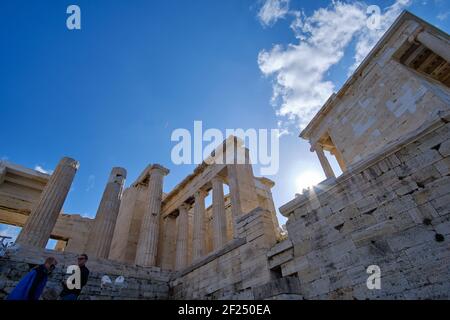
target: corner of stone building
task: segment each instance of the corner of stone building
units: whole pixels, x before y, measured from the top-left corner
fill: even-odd
[[[273,227],[272,217],[270,211],[258,207],[247,214],[238,219],[237,223],[238,237],[246,239],[246,243],[240,247],[239,251],[241,262],[242,288],[251,288],[268,282],[273,279],[273,275],[269,268],[267,257],[267,252],[277,241],[277,237],[276,232]]]

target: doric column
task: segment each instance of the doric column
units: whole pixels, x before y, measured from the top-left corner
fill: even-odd
[[[195,194],[194,214],[193,237],[193,261],[197,260],[206,254],[206,241],[205,243],[206,231],[205,202],[206,192],[202,190],[198,190]]]
[[[189,226],[188,207],[184,204],[179,207],[179,214],[177,220],[177,230],[176,253],[176,261],[175,266],[176,270],[181,270],[187,266],[188,254],[188,244]]]
[[[159,225],[162,197],[163,179],[170,171],[159,165],[153,165],[149,170],[149,199],[148,208],[144,214],[138,240],[135,263],[141,266],[155,266],[158,243],[159,231]]]
[[[86,247],[87,254],[100,258],[108,258],[120,205],[123,188],[127,174],[124,168],[116,167],[112,169],[99,206],[97,212],[88,240]]]
[[[221,248],[225,245],[226,241],[226,226],[225,205],[224,200],[223,181],[221,177],[216,176],[211,180],[213,188],[213,250],[217,250]]]
[[[164,227],[163,236],[163,242],[162,247],[163,252],[161,254],[161,268],[168,270],[173,270],[174,266],[174,258],[176,255],[176,216],[171,214],[164,217],[163,222]]]
[[[135,211],[135,204],[137,200],[139,192],[138,187],[129,187],[123,191],[118,214],[112,240],[108,259],[126,263],[128,248],[129,250],[129,234]],[[134,262],[134,254],[132,259],[127,262]]]
[[[414,40],[416,40],[435,53],[443,58],[448,62],[450,63],[450,44],[446,41],[432,34],[427,31],[423,31],[419,33],[418,33]]]
[[[249,152],[248,148],[238,147],[237,154],[244,153],[245,157],[245,163],[236,162],[227,166],[228,172],[228,183],[230,192],[231,208],[234,222],[233,225],[234,237],[237,237],[236,226],[236,220],[242,215],[251,211],[259,206],[258,196],[256,191],[255,178],[253,172],[252,166],[250,162]],[[237,161],[238,156],[235,160]]]
[[[336,149],[338,148],[334,148],[331,152],[335,157],[339,165],[342,172],[345,172],[347,169],[346,165],[342,156],[342,155],[339,150]]]
[[[208,254],[213,251],[213,219],[212,208],[210,211],[206,211],[206,215],[205,224],[206,222],[205,231],[205,254]]]
[[[64,252],[65,248],[66,248],[67,242],[63,240],[57,240],[56,244],[54,248],[54,250],[60,252]]]
[[[32,246],[40,248],[45,248],[52,231],[55,225],[64,203],[79,165],[77,161],[73,159],[65,157],[60,161],[45,187],[38,201],[34,207],[16,241],[18,243],[24,245]]]
[[[315,150],[320,162],[326,176],[326,178],[330,178],[335,177],[334,173],[330,164],[324,153],[323,148],[320,144],[316,144],[313,149]]]

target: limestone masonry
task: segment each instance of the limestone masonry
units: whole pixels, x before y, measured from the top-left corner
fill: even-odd
[[[163,193],[163,181],[169,170],[158,164],[150,164],[129,187],[125,187],[126,172],[124,168],[113,167],[94,220],[60,212],[79,165],[75,159],[63,158],[50,176],[6,161],[0,162],[0,223],[23,227],[15,243],[0,259],[0,298],[4,298],[31,267],[42,262],[45,256],[54,255],[60,263],[48,283],[42,299],[56,299],[67,266],[74,263],[77,253],[88,252],[91,276],[82,293],[81,299],[450,299],[450,44],[448,35],[409,13],[404,11],[341,89],[329,99],[300,135],[311,143],[311,151],[316,152],[327,179],[280,207],[280,211],[287,219],[287,234],[279,227],[271,191],[275,184],[265,177],[255,177],[251,164],[223,164],[204,162],[167,194]],[[377,265],[381,272],[381,289],[369,290],[367,267]],[[336,159],[343,173],[337,177],[323,152],[328,150]],[[49,238],[58,240],[54,251],[44,249]],[[248,151],[240,142],[237,147],[248,158]],[[212,194],[212,205],[207,207],[204,200]],[[223,143],[240,141],[232,137]],[[224,185],[228,185],[229,193],[224,194]],[[122,275],[126,281],[115,281]],[[112,281],[102,281],[105,275]]]

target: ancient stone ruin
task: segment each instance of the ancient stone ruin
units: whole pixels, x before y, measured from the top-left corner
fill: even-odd
[[[300,135],[311,143],[311,151],[316,152],[327,179],[280,207],[280,211],[287,219],[287,235],[280,230],[271,193],[274,183],[267,178],[254,176],[251,164],[227,164],[204,162],[167,194],[163,194],[163,181],[169,170],[158,164],[150,164],[129,187],[125,188],[126,169],[113,167],[94,220],[60,212],[78,167],[76,159],[63,158],[50,176],[9,162],[0,162],[0,223],[23,227],[15,244],[0,259],[0,298],[5,297],[29,269],[48,255],[54,255],[60,263],[50,280],[43,298],[54,299],[67,266],[73,263],[77,253],[88,252],[91,276],[82,293],[81,299],[410,299],[450,299],[450,124],[450,44],[448,35],[409,13],[404,11],[341,89],[329,99]],[[381,289],[369,289],[367,268],[375,264],[381,271]],[[323,151],[333,154],[343,172],[338,177],[334,172]],[[54,251],[44,250],[49,238],[58,240]],[[204,199],[211,193],[213,205],[206,207]],[[236,147],[247,156],[249,151],[239,142]],[[224,194],[224,185],[228,185],[229,193]],[[232,137],[224,143],[239,141]],[[105,275],[112,281],[101,282]]]

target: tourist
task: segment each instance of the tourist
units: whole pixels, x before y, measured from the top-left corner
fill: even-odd
[[[85,265],[88,259],[88,258],[87,254],[82,254],[78,256],[77,260],[77,264],[80,269],[80,278],[81,276],[80,283],[81,287],[79,288],[68,289],[66,282],[63,282],[63,289],[60,295],[62,301],[63,300],[77,300],[80,294],[82,289],[86,284],[88,280],[89,274],[89,270]]]
[[[31,270],[28,274],[23,277],[11,293],[8,295],[7,300],[39,300],[47,282],[48,276],[55,268],[57,264],[57,260],[53,257],[49,257],[45,259],[45,263],[37,266]]]

